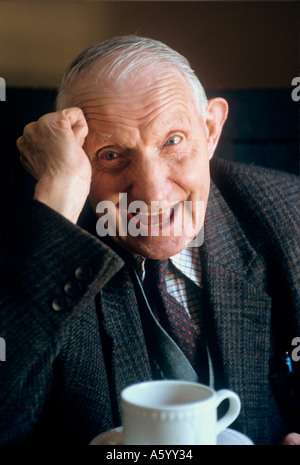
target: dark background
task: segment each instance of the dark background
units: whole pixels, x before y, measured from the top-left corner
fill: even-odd
[[[27,123],[54,109],[56,87],[66,66],[82,49],[91,44],[117,34],[136,33],[152,37],[163,41],[187,56],[205,88],[209,97],[222,96],[229,102],[229,115],[215,156],[235,161],[255,164],[299,174],[299,104],[291,99],[292,78],[299,75],[299,4],[294,2],[84,2],[0,2],[0,75],[6,80],[7,86],[6,102],[0,102],[0,129],[1,196],[15,195],[25,197],[32,195],[34,180],[21,168],[15,142]]]

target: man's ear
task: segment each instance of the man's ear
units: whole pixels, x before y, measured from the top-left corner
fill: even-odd
[[[207,138],[209,154],[209,158],[211,159],[213,155],[215,150],[222,131],[223,126],[226,120],[228,112],[228,104],[226,100],[220,97],[209,100],[208,102],[206,114],[205,125],[207,133]]]

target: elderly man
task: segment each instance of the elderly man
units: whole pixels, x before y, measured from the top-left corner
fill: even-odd
[[[1,335],[6,341],[7,361],[1,364],[1,392],[0,443],[43,441],[87,443],[96,435],[120,425],[119,399],[121,390],[131,383],[157,378],[196,379],[219,388],[228,387],[237,392],[242,400],[241,414],[234,426],[258,444],[278,443],[282,437],[299,429],[298,365],[293,360],[293,373],[287,370],[285,359],[291,360],[292,341],[299,333],[299,182],[297,177],[260,168],[240,166],[212,158],[228,111],[227,102],[220,97],[207,101],[201,85],[185,59],[162,43],[149,39],[129,36],[112,39],[83,51],[66,71],[58,93],[57,110],[26,126],[23,135],[17,142],[23,165],[37,180],[33,201],[19,206],[4,205],[1,213],[8,227],[2,231]],[[285,443],[298,441],[298,435],[286,438]],[[135,221],[135,234],[131,234],[129,226]]]

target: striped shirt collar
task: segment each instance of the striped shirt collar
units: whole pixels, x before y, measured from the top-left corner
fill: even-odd
[[[199,247],[187,247],[175,255],[170,257],[170,260],[174,267],[197,285],[200,286],[201,280],[201,263],[200,258]],[[138,266],[138,272],[142,280],[144,279],[145,271],[145,258],[139,255],[134,255],[136,262]]]
[[[199,286],[201,282],[201,263],[200,258],[199,247],[187,247],[179,253],[171,257],[170,256],[170,260],[175,267],[184,275],[194,282],[195,284]]]

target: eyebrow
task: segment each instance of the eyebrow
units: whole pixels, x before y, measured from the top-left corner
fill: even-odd
[[[167,116],[163,114],[159,116],[158,122],[155,118],[146,124],[146,128],[153,125],[152,131],[156,133],[156,127],[164,126],[164,132],[165,136],[170,135],[174,130],[184,130],[178,126],[183,125],[188,125],[190,129],[191,123],[190,118],[188,113],[177,110],[172,114]],[[121,141],[122,137],[118,136],[118,140],[111,144],[110,144],[111,138],[116,137],[113,133],[113,130],[118,129],[118,125],[114,127],[114,124],[106,120],[105,123],[112,128],[112,133],[102,132],[101,129],[101,122],[95,118],[87,118],[87,121],[96,120],[99,124],[99,129],[93,128],[92,132],[89,135],[87,143],[89,149],[93,148],[96,145],[100,144],[104,146],[107,145],[118,145],[121,147],[125,147],[127,142]],[[120,124],[123,131],[126,131],[126,125]],[[128,129],[139,129],[137,128],[133,128],[128,124]]]

